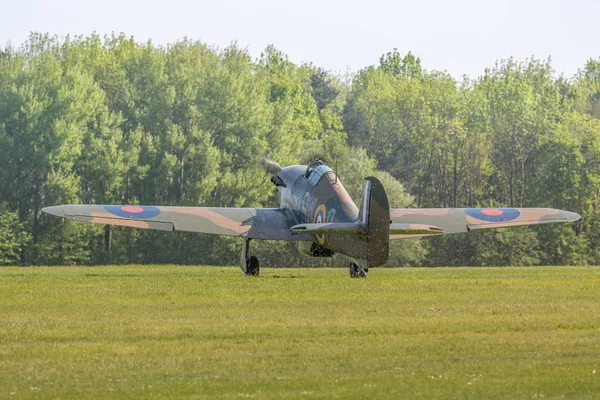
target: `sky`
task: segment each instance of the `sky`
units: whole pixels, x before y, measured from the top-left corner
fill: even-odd
[[[0,0],[0,45],[20,46],[32,31],[60,35],[78,35],[124,33],[137,39],[165,45],[186,37],[223,48],[235,41],[256,58],[270,44],[287,54],[294,63],[309,62],[340,74],[377,64],[380,56],[397,48],[402,55],[409,51],[421,58],[423,69],[445,71],[459,79],[464,73],[474,78],[482,74],[486,67],[493,67],[496,61],[510,57],[523,61],[527,58],[551,59],[556,75],[564,74],[569,78],[583,68],[587,59],[600,57],[599,0],[573,0],[569,1],[541,0],[505,0],[501,1],[469,0],[446,1],[442,0],[418,1],[263,0],[162,1],[152,0]]]

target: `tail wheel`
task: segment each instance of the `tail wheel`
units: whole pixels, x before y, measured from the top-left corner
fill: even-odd
[[[259,262],[258,258],[255,256],[251,256],[247,261],[246,275],[251,276],[258,276],[260,271]]]
[[[367,278],[367,273],[368,269],[362,269],[360,266],[353,262],[352,263],[351,261],[349,271],[350,269],[350,277],[353,278]]]

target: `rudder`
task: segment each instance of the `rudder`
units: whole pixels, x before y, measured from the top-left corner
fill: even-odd
[[[387,262],[389,254],[389,240],[390,212],[388,199],[383,185],[376,177],[366,177],[367,181],[360,204],[358,221],[365,225],[367,233],[367,263],[369,268],[379,266]]]

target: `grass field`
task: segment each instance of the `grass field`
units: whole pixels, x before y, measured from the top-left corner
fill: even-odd
[[[260,398],[510,398],[600,398],[600,267],[508,268],[374,269],[367,280],[351,280],[346,269],[263,269],[259,278],[246,277],[236,268],[161,266],[128,266],[122,267],[0,268],[0,398]]]

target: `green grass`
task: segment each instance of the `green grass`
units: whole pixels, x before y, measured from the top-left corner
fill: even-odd
[[[508,268],[373,269],[367,280],[351,280],[346,269],[263,269],[259,278],[246,277],[236,268],[161,266],[128,266],[122,267],[0,268],[0,398],[258,398],[508,398],[600,398],[600,267]]]

